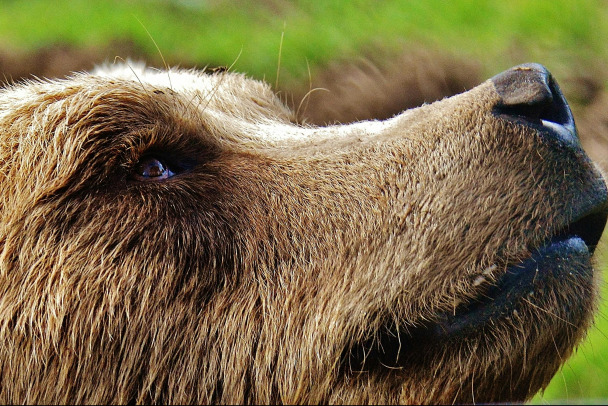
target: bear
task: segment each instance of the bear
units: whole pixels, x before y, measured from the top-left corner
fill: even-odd
[[[2,191],[0,229],[0,403],[467,403],[524,401],[545,386],[584,335],[596,309],[598,281],[591,260],[607,219],[608,199],[603,177],[581,148],[570,109],[551,73],[539,64],[516,66],[463,93],[404,112],[385,120],[318,126],[301,124],[266,84],[229,71],[156,70],[137,64],[117,64],[55,80],[32,80],[0,89],[0,179]]]

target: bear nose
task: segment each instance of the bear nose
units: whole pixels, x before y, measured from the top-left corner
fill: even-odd
[[[569,106],[552,75],[545,67],[539,64],[524,64],[512,68],[491,78],[500,100],[495,107],[495,113],[508,120],[535,127],[542,126],[546,133],[559,138],[568,144],[575,146],[580,146],[572,113]]]

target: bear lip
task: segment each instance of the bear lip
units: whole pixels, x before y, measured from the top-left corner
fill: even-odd
[[[602,234],[608,218],[608,194],[604,181],[598,180],[591,199],[578,202],[579,209],[565,226],[559,228],[532,250],[532,254],[523,260],[506,266],[506,270],[491,284],[484,278],[497,269],[496,265],[491,266],[484,274],[483,284],[487,288],[473,299],[462,303],[450,311],[438,312],[435,318],[404,330],[396,329],[389,323],[376,339],[377,345],[372,345],[373,340],[352,348],[343,355],[348,355],[348,365],[351,370],[371,370],[388,371],[401,368],[410,356],[423,353],[426,347],[435,343],[443,343],[479,335],[488,326],[517,314],[518,309],[531,295],[546,295],[557,282],[584,283],[593,279],[593,270],[591,264],[591,258]]]
[[[544,286],[550,286],[552,279],[564,278],[567,274],[578,273],[577,277],[592,278],[593,274],[590,265],[579,269],[568,265],[571,263],[588,264],[602,234],[608,215],[607,206],[584,216],[561,229],[532,252],[530,257],[518,263],[508,266],[503,275],[495,282],[477,299],[457,307],[455,311],[440,314],[434,324],[425,328],[430,336],[450,336],[471,334],[488,323],[509,315],[515,311],[521,299],[528,295],[533,295],[535,291]]]
[[[581,203],[581,207],[592,207],[577,215],[565,226],[558,229],[533,249],[531,255],[522,261],[508,265],[505,272],[481,295],[475,299],[459,305],[455,310],[439,314],[434,322],[419,329],[423,331],[422,335],[429,337],[449,337],[473,334],[486,324],[509,315],[515,311],[521,299],[543,286],[550,286],[552,279],[558,279],[578,272],[577,277],[592,279],[593,275],[590,264],[591,258],[601,237],[608,218],[608,196],[603,181],[601,187],[592,202]],[[573,264],[585,264],[578,268]],[[417,331],[415,337],[421,332]]]

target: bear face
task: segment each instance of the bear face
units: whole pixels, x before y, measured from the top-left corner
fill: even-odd
[[[386,121],[319,127],[299,125],[266,85],[229,72],[158,71],[120,65],[65,80],[30,82],[0,91],[0,180],[3,190],[0,229],[0,401],[4,403],[405,403],[492,402],[526,400],[547,383],[588,328],[596,299],[596,282],[590,259],[607,218],[605,182],[579,146],[569,108],[548,72],[538,64],[514,68],[465,93],[406,112]]]

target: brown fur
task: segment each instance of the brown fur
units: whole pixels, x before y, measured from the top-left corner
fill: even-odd
[[[512,263],[516,263],[567,220],[572,203],[599,177],[583,154],[569,154],[540,139],[533,129],[503,120],[491,113],[499,97],[489,81],[466,93],[415,110],[394,120],[394,126],[362,125],[350,131],[336,127],[304,129],[292,123],[293,118],[266,86],[229,72],[197,76],[199,82],[212,84],[204,90],[178,88],[180,73],[172,71],[173,87],[149,84],[138,70],[140,80],[81,74],[67,80],[29,83],[0,91],[0,179],[2,190],[0,220],[0,403],[350,403],[459,402],[525,400],[547,383],[587,328],[595,299],[594,282],[575,278],[557,281],[517,304],[517,311],[495,320],[473,334],[443,342],[407,339],[407,333],[478,295]],[[150,154],[188,163],[188,171],[165,181],[141,181],[132,176],[138,160]],[[284,130],[309,132],[313,136],[289,140],[256,138],[250,131],[274,131],[280,136]],[[392,332],[403,345],[393,359],[379,348]],[[473,283],[485,271],[490,282]]]

